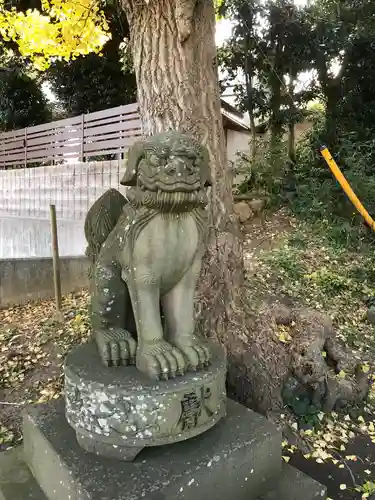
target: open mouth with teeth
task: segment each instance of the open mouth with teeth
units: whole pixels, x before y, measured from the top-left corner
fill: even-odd
[[[168,185],[164,183],[162,184],[157,183],[151,186],[143,185],[140,186],[141,189],[144,190],[160,193],[164,192],[171,193],[183,192],[184,193],[192,193],[198,191],[200,188],[200,182],[194,183],[194,185],[190,185],[182,182],[180,183],[176,183]]]
[[[141,189],[150,191],[159,192],[191,192],[198,191],[201,187],[201,183],[199,177],[194,175],[190,179],[176,180],[175,178],[171,179],[148,179],[142,176],[139,179],[139,184]]]
[[[158,189],[149,190],[145,186],[137,188],[132,188],[128,190],[127,197],[130,202],[134,201],[138,205],[146,206],[151,209],[156,209],[162,212],[185,212],[199,207],[204,208],[208,202],[207,194],[199,186],[198,189],[192,190],[191,187],[187,190],[176,190],[176,186],[174,183],[174,189],[170,191]]]

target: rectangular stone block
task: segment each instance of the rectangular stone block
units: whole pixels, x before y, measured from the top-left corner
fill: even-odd
[[[325,486],[323,486],[312,478],[298,470],[284,463],[279,481],[275,484],[275,488],[259,499],[260,500],[325,500],[327,497],[327,491]]]
[[[22,447],[19,447],[8,451],[0,453],[0,500],[46,500],[45,496],[33,477],[30,471],[23,460]]]
[[[228,415],[212,429],[195,438],[175,444],[145,449],[130,463],[101,458],[86,452],[78,446],[74,433],[65,420],[62,402],[54,402],[30,408],[24,415],[24,456],[36,480],[50,500],[195,500],[208,498],[216,500],[254,500],[263,494],[277,480],[281,470],[281,436],[276,427],[263,417],[228,399]]]

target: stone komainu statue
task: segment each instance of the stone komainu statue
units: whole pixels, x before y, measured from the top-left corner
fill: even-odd
[[[153,378],[165,379],[207,366],[211,356],[207,343],[194,333],[194,295],[206,241],[207,224],[205,207],[208,201],[204,188],[210,185],[208,150],[187,136],[176,132],[167,132],[137,143],[129,149],[126,170],[121,184],[129,187],[126,198],[113,188],[106,192],[90,208],[85,221],[85,232],[88,243],[86,253],[91,261],[91,324],[101,358],[106,365],[135,364],[139,370]]]

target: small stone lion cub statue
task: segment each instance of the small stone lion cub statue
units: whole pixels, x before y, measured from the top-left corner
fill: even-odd
[[[195,334],[194,311],[194,294],[201,267],[202,256],[205,250],[207,232],[206,207],[208,200],[204,188],[210,185],[208,151],[189,136],[176,132],[167,132],[136,143],[130,148],[125,172],[121,184],[129,187],[125,197],[116,190],[110,189],[95,202],[88,212],[85,223],[85,233],[88,244],[86,254],[91,261],[91,322],[93,332],[103,363],[108,366],[135,364],[139,371],[154,379],[167,379],[206,367],[210,363],[211,353],[207,342]]]

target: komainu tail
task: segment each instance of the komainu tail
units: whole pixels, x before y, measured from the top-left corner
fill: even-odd
[[[86,239],[88,243],[85,253],[91,262],[91,268],[98,256],[102,246],[115,226],[121,215],[123,207],[127,202],[125,198],[120,192],[112,188],[105,192],[102,196],[97,199],[88,211],[85,221],[84,230]]]

